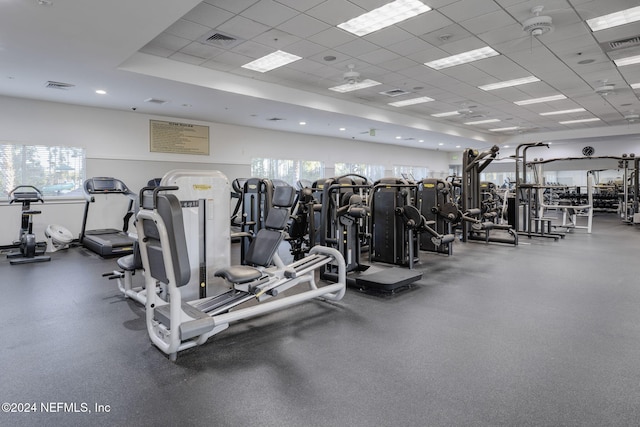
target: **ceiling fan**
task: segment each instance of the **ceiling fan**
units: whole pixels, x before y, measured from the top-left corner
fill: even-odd
[[[544,9],[544,6],[538,5],[540,6],[534,6],[531,10],[532,16],[522,22],[522,30],[530,36],[533,37],[539,37],[554,30],[553,19],[549,16],[541,14]]]

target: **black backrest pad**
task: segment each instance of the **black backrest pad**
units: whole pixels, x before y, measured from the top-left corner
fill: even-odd
[[[296,191],[292,186],[286,185],[288,186],[278,186],[274,188],[273,196],[272,201],[272,206],[285,207],[291,207],[293,203],[295,197]]]
[[[174,271],[178,287],[186,285],[190,279],[190,268],[187,250],[182,213],[182,209],[178,200],[175,195],[169,194],[158,194],[156,208],[165,225],[169,240],[168,247],[163,247],[159,239],[159,235],[155,224],[150,220],[144,220],[143,225],[147,239],[147,252],[148,252],[151,275],[162,282],[168,283],[163,257],[163,251],[170,251]]]
[[[268,213],[267,218],[265,222],[265,226],[267,229],[278,230],[283,230],[286,226],[288,222],[289,218],[289,208],[277,208],[273,207]]]
[[[245,256],[245,260],[248,265],[265,267],[270,265],[273,257],[284,237],[283,232],[264,228],[260,230],[252,241],[250,246]]]
[[[290,211],[289,209],[292,205],[297,191],[292,187],[287,185],[288,186],[281,186],[275,187],[272,199],[272,207],[269,211],[265,223],[265,227],[269,229],[278,230],[283,230],[287,225],[289,219]]]

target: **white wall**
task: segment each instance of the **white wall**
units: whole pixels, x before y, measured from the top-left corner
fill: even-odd
[[[251,157],[265,157],[324,161],[328,174],[332,174],[334,162],[361,162],[384,165],[389,176],[395,164],[426,167],[431,171],[446,173],[449,162],[447,153],[443,152],[275,131],[231,125],[145,115],[137,113],[5,97],[0,97],[0,141],[27,144],[85,147],[87,159],[87,176],[114,176],[123,180],[136,193],[150,178],[162,176],[167,171],[179,168],[221,170],[230,179],[249,176]],[[149,119],[170,120],[210,126],[210,156],[149,153]],[[51,201],[40,207],[42,214],[34,218],[34,228],[39,240],[44,239],[43,232],[47,224],[58,223],[69,229],[75,235],[79,234],[82,220],[83,202],[61,203]],[[20,208],[0,203],[0,245],[8,245],[17,237],[20,221]],[[111,226],[105,223],[107,217],[113,220],[113,226],[121,227],[122,206],[112,206],[114,214],[108,210],[95,218],[88,228],[99,228]]]

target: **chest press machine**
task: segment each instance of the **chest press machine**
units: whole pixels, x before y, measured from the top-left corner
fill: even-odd
[[[203,344],[212,336],[228,328],[230,323],[281,309],[318,297],[335,301],[340,300],[345,294],[345,265],[343,257],[337,250],[319,246],[312,248],[307,256],[288,265],[284,264],[276,252],[284,237],[284,232],[294,194],[293,187],[277,187],[274,191],[273,206],[265,222],[265,227],[258,232],[251,242],[245,258],[246,264],[219,269],[214,275],[224,278],[232,289],[218,295],[185,302],[179,289],[190,282],[190,267],[180,202],[173,194],[164,193],[165,190],[176,190],[176,187],[158,187],[154,189],[142,189],[140,195],[141,205],[136,226],[140,243],[140,250],[147,289],[153,289],[158,285],[166,287],[166,300],[154,292],[148,292],[146,302],[146,324],[151,341],[173,361],[177,359],[177,352]],[[336,283],[318,286],[315,280],[315,270],[329,264],[337,266],[339,279]],[[309,289],[289,296],[281,295],[287,290],[301,283],[308,283]],[[257,304],[242,308],[240,304],[257,300]]]

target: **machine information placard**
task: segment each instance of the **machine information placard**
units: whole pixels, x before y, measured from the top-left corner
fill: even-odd
[[[150,152],[156,152],[182,154],[209,155],[209,127],[185,123],[150,120]]]

